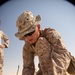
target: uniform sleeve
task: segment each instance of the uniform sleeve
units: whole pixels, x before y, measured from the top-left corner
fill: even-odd
[[[23,66],[22,75],[34,75],[34,54],[30,52],[30,49],[26,44],[23,48]]]
[[[51,45],[52,50],[51,55],[51,59],[53,67],[53,71],[54,73],[53,74],[57,75],[61,75],[59,74],[64,75],[64,72],[66,72],[70,62],[69,53],[65,46],[65,45],[63,41],[59,32],[53,29],[47,29],[45,32],[45,36],[47,40],[48,40]]]
[[[9,39],[7,35],[3,32],[2,33],[2,38],[4,41],[5,48],[8,48],[9,44]]]

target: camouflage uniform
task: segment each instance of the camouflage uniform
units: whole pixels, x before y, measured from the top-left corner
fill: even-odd
[[[61,37],[59,33],[53,29],[47,28],[48,29],[41,30],[41,35],[37,41],[35,47],[33,45],[29,45],[27,41],[25,44],[23,50],[23,70],[22,75],[34,75],[34,69],[35,71],[34,66],[34,57],[36,54],[39,58],[40,68],[40,74],[37,73],[37,75],[69,75],[66,70],[67,70],[68,66],[69,66],[70,60],[68,54],[69,54],[65,47]]]
[[[36,25],[38,25],[40,20],[41,20],[40,16],[35,16],[37,17],[33,16],[33,14],[29,11],[25,11],[27,12],[24,12],[19,16],[17,20],[16,25],[18,29],[18,32],[15,34],[16,38],[17,36],[19,40],[24,40],[25,42],[25,44],[23,48],[23,68],[22,75],[34,75],[35,69],[34,61],[34,57],[36,54],[39,58],[39,72],[38,70],[37,75],[69,75],[67,71],[67,69],[69,65],[70,62],[69,53],[66,48],[62,39],[59,33],[55,30],[50,28],[46,28],[42,30],[40,30],[40,34],[41,34],[37,41],[36,41],[35,45],[31,45],[26,41],[24,39],[24,35],[25,35],[35,30]]]
[[[2,31],[0,31],[0,44],[3,44],[1,43],[3,39],[4,43],[5,48],[7,48],[9,44],[9,40],[6,34]],[[2,75],[2,70],[4,57],[4,53],[3,48],[0,48],[0,75]]]

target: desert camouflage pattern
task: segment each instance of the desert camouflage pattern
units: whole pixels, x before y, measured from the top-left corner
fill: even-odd
[[[21,40],[22,38],[23,40],[23,36],[35,30],[35,28],[39,23],[39,22],[41,19],[40,15],[34,16],[31,11],[24,11],[18,18],[16,22],[16,25],[18,29],[18,32],[14,35],[17,37]]]
[[[41,35],[38,39],[35,44],[35,46],[33,45],[31,45],[27,42],[25,42],[25,44],[23,48],[23,68],[22,75],[34,75],[35,69],[34,60],[34,56],[37,55],[39,59],[39,71],[35,74],[38,75],[70,75],[67,71],[67,69],[69,65],[70,62],[69,53],[66,48],[64,43],[59,33],[60,32],[58,32],[55,30],[50,28],[46,28],[42,30],[40,30],[41,34]]]
[[[0,31],[0,44],[5,44],[6,49],[9,45],[9,40],[6,34],[2,31]],[[2,70],[4,57],[4,51],[1,47],[0,50],[0,75],[2,75]],[[2,39],[4,42],[5,43],[2,43]]]

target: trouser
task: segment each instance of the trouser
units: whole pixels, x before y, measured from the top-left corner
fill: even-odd
[[[39,59],[40,66],[39,64],[39,71],[35,74],[38,75],[57,75],[57,73],[55,71],[54,65],[53,64],[55,63],[52,63],[51,51],[52,49],[51,48],[51,44],[43,37],[41,37],[37,40],[36,45],[37,48],[36,51],[38,55]],[[66,72],[63,74],[61,75],[70,75]],[[59,64],[60,64],[60,63],[59,62]],[[61,74],[61,73],[60,72],[60,74]]]
[[[2,75],[2,71],[3,63],[4,55],[3,57],[4,53],[3,55],[3,49],[0,48],[0,75]]]
[[[36,73],[36,75],[43,75],[42,72],[40,65],[39,63],[38,65],[39,69]],[[70,75],[72,74],[69,74],[67,71],[65,75]],[[74,75],[73,73],[72,75]]]
[[[4,54],[3,49],[0,48],[0,64],[2,64],[3,66]]]
[[[41,71],[42,70],[38,70],[36,74],[37,75],[43,75]],[[70,75],[67,71],[65,75]],[[73,75],[75,74],[70,74]]]
[[[2,67],[0,67],[0,75],[2,75]]]

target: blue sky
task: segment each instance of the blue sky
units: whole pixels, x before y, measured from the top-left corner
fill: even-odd
[[[47,27],[53,28],[60,32],[61,35],[65,43],[68,50],[69,51],[75,56],[75,6],[65,0],[11,0],[7,2],[0,7],[0,18],[1,22],[0,29],[2,29],[8,36],[10,40],[10,44],[8,49],[4,49],[4,64],[3,71],[4,71],[3,75],[15,75],[17,71],[18,65],[20,66],[19,71],[19,75],[21,75],[22,67],[22,49],[24,42],[25,41],[23,41],[17,40],[19,39],[15,37],[15,33],[17,32],[16,21],[19,15],[24,11],[28,10],[32,11],[35,16],[39,14],[39,16],[40,14],[42,19],[41,22],[41,28],[49,28]],[[36,57],[35,62],[36,67],[37,69],[38,59],[36,56],[35,59]]]

